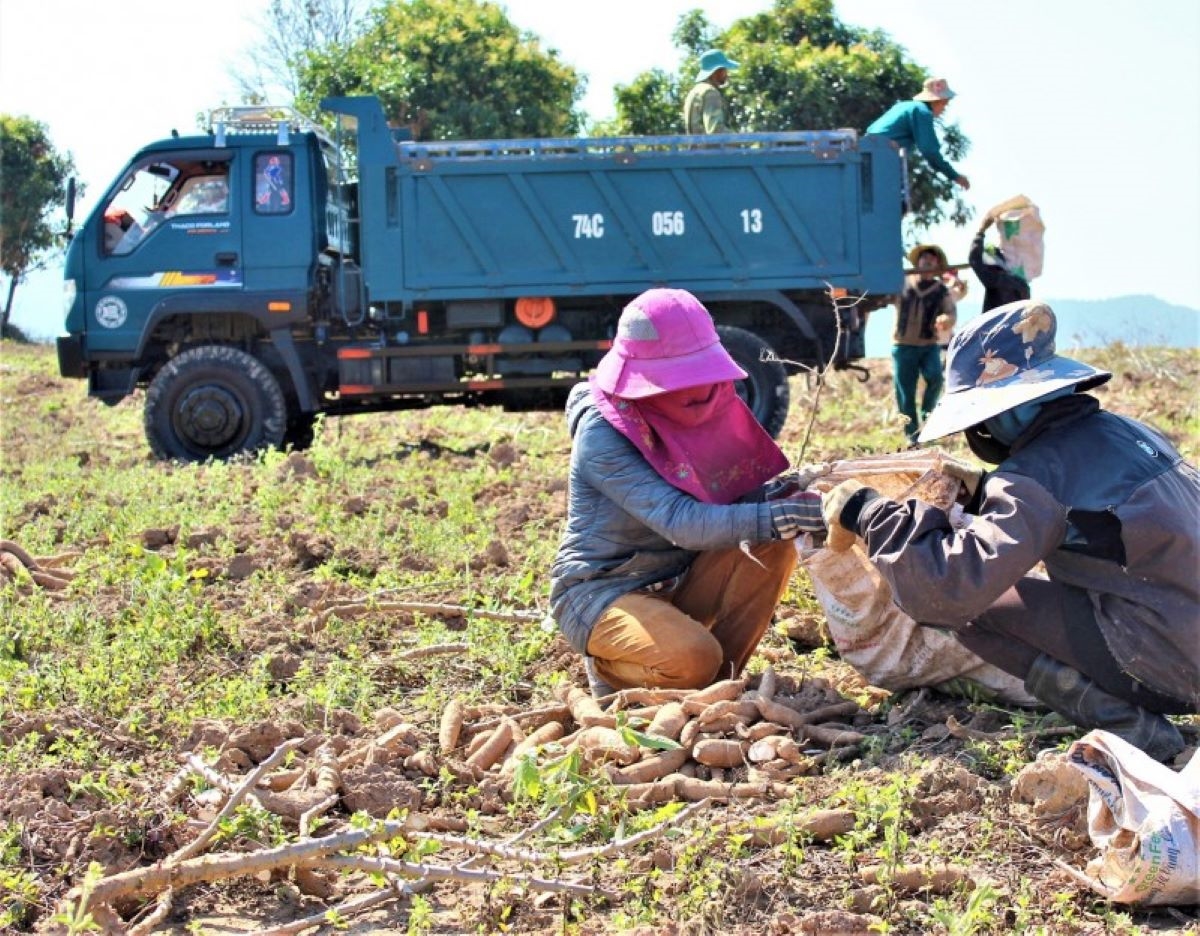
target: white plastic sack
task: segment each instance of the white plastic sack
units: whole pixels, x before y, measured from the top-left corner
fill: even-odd
[[[1010,270],[1030,281],[1042,274],[1044,260],[1044,226],[1037,206],[1024,195],[1017,195],[995,206],[988,212],[995,218],[1001,247]]]
[[[1179,774],[1111,733],[1096,729],[1073,743],[1068,751],[1068,762],[1082,773],[1089,782],[1088,830],[1091,840],[1100,850],[1100,855],[1087,864],[1092,888],[1113,902],[1146,905],[1200,905],[1200,755],[1195,755]]]
[[[890,588],[858,544],[844,552],[821,549],[801,554],[801,563],[809,572],[817,598],[826,614],[829,632],[841,658],[858,670],[871,684],[893,691],[927,686],[934,687],[954,679],[968,679],[1005,702],[1032,707],[1038,702],[1025,691],[1021,680],[988,663],[958,642],[949,631],[920,626],[894,603]]]

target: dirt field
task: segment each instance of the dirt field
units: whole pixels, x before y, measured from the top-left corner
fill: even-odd
[[[326,421],[312,450],[217,465],[185,466],[153,462],[140,432],[140,395],[112,409],[86,399],[83,385],[57,378],[52,348],[0,344],[0,555],[6,556],[0,581],[0,930],[16,932],[326,932],[662,934],[1073,933],[1198,932],[1197,907],[1138,909],[1106,903],[1080,877],[1098,851],[1086,832],[1087,787],[1061,754],[1080,733],[1047,713],[926,688],[894,694],[872,685],[836,655],[807,574],[800,571],[745,679],[725,699],[628,697],[599,714],[569,692],[585,685],[579,660],[545,622],[547,571],[564,511],[568,440],[559,414],[447,409]],[[874,362],[869,382],[838,373],[821,392],[795,378],[792,416],[780,441],[797,462],[885,451],[899,439],[884,362]],[[1200,354],[1116,349],[1089,359],[1117,373],[1104,404],[1164,427],[1194,462],[1200,441],[1196,394]],[[648,723],[674,704],[695,724],[682,753],[646,749]],[[558,734],[529,759],[509,758],[520,739],[551,723]],[[622,771],[676,755],[663,778],[630,785]],[[587,725],[610,733],[577,747],[564,742]],[[1194,719],[1180,721],[1194,747],[1198,731]]]

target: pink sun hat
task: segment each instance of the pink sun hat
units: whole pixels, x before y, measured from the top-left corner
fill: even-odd
[[[747,376],[722,346],[709,312],[690,292],[682,289],[655,288],[644,292],[629,303],[622,312],[612,346],[599,363],[593,377],[594,383],[607,393],[627,399],[639,399],[677,390],[714,383],[743,379]]]

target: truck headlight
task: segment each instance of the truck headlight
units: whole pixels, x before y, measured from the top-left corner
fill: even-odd
[[[63,304],[64,302],[63,311],[64,318],[70,315],[72,309],[77,295],[77,284],[75,280],[67,277],[64,281]]]

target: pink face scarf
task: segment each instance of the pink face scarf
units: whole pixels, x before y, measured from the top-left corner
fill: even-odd
[[[731,504],[789,467],[788,460],[737,394],[732,382],[722,382],[636,399],[627,399],[606,393],[591,381],[591,393],[596,406],[607,421],[634,444],[660,476],[679,489],[706,503]]]

